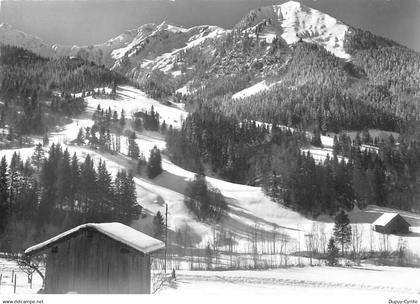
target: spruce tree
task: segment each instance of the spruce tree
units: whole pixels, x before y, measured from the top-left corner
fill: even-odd
[[[351,228],[350,221],[348,215],[343,211],[345,210],[341,210],[336,216],[334,222],[333,234],[336,242],[341,244],[341,249],[343,257],[345,248],[351,241],[352,230]]]
[[[77,145],[83,145],[85,140],[85,135],[82,127],[80,128],[79,129],[78,134],[76,140]]]
[[[71,206],[70,200],[71,196],[71,187],[72,177],[70,173],[71,171],[71,164],[70,155],[67,148],[63,154],[58,164],[57,177],[57,202],[60,207]]]
[[[135,132],[131,132],[128,142],[128,156],[133,159],[136,160],[139,158],[139,148],[135,140],[136,139],[136,135]]]
[[[327,256],[328,264],[329,266],[333,266],[337,265],[338,249],[335,244],[335,242],[333,238],[330,238],[328,243],[327,250]]]
[[[5,227],[7,222],[8,212],[8,199],[9,195],[8,190],[8,167],[7,163],[6,158],[7,157],[3,156],[0,163],[0,235],[1,235]]]
[[[48,146],[49,144],[49,140],[48,133],[45,133],[43,139],[43,146]]]
[[[45,156],[44,153],[43,147],[41,143],[39,143],[35,148],[34,153],[32,156],[31,161],[32,159],[32,163],[37,169],[38,172],[40,169]]]
[[[165,233],[165,226],[164,219],[160,211],[159,210],[155,216],[154,215],[153,222],[153,236],[158,239],[164,241]]]
[[[126,122],[125,117],[125,112],[123,108],[121,111],[121,113],[119,123],[122,128],[125,126]]]
[[[111,203],[113,200],[113,194],[112,179],[111,175],[107,170],[105,161],[101,160],[98,165],[98,176],[97,180],[98,194],[99,205],[101,206],[102,212],[105,212],[105,209],[107,209],[111,207]]]
[[[71,200],[71,209],[74,210],[75,204],[74,204],[76,199],[78,198],[80,189],[79,187],[80,183],[80,171],[78,159],[76,153],[74,153],[71,162],[71,173],[70,171],[71,178],[71,183],[69,187],[70,188]]]
[[[80,174],[80,188],[82,208],[86,212],[97,206],[90,203],[95,203],[96,194],[96,172],[94,168],[93,160],[92,160],[90,155],[88,154],[85,159],[85,162],[81,165]]]
[[[154,148],[150,151],[150,155],[147,168],[147,173],[148,177],[152,179],[154,178],[163,172],[162,165],[162,161],[160,151],[155,145]]]

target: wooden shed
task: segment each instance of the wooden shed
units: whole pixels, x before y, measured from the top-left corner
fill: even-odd
[[[163,248],[164,243],[123,224],[119,223],[102,223],[100,224],[85,224],[74,228],[35,246],[28,248],[24,253],[30,256],[42,254],[47,254],[45,279],[44,284],[44,292],[49,294],[66,293],[72,292],[86,294],[146,294],[151,292],[151,254]]]
[[[410,229],[409,230],[410,225],[400,214],[396,213],[383,213],[372,225],[374,230],[380,233],[387,234],[405,234],[409,233]]]

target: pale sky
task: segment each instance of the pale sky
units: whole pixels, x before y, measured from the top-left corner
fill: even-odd
[[[145,23],[152,22],[160,23],[165,20],[188,27],[203,24],[218,25],[225,28],[230,28],[252,9],[261,6],[287,2],[282,0],[178,0],[174,2],[169,0],[52,0],[47,1],[37,0],[1,0],[0,21],[9,23],[16,28],[40,37],[49,43],[72,44],[91,44],[103,42],[118,35],[128,29],[136,28]],[[392,39],[398,42],[420,51],[420,0],[301,0],[304,4],[329,14],[346,23]]]

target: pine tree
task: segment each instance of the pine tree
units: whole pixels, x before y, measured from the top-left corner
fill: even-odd
[[[119,123],[121,127],[124,127],[126,123],[125,118],[125,112],[123,108],[121,111],[121,113]]]
[[[76,153],[74,153],[71,162],[71,173],[70,171],[71,178],[71,182],[70,187],[69,185],[70,191],[71,209],[73,210],[75,206],[75,200],[77,199],[79,191],[80,191],[79,184],[80,186],[80,171],[78,159]]]
[[[165,120],[164,119],[161,125],[160,130],[160,131],[165,134],[167,130],[167,125]]]
[[[129,224],[134,217],[134,215],[140,215],[141,211],[141,207],[137,203],[136,191],[135,186],[134,180],[131,172],[127,174],[126,170],[122,170],[117,173],[114,184],[115,186],[115,199],[114,201],[115,205],[116,215],[119,220],[124,223]]]
[[[327,256],[328,264],[329,266],[333,266],[337,265],[338,249],[335,244],[335,242],[333,238],[330,238],[327,248]]]
[[[133,159],[136,160],[139,158],[139,148],[135,140],[136,139],[136,135],[135,132],[131,132],[128,142],[128,156]]]
[[[67,205],[67,206],[71,206],[70,200],[71,196],[71,189],[72,177],[69,173],[71,172],[70,155],[67,148],[63,154],[63,155],[59,161],[57,173],[57,202],[60,207]]]
[[[77,145],[83,145],[85,140],[85,135],[82,127],[80,128],[79,129],[78,134],[76,140]]]
[[[81,165],[80,174],[80,184],[81,202],[83,210],[86,212],[93,208],[97,207],[93,204],[97,194],[95,190],[96,190],[96,172],[94,168],[93,160],[92,160],[90,155],[88,154],[85,159],[85,162]]]
[[[147,168],[147,162],[143,154],[141,153],[137,162],[136,173],[137,174],[141,175],[143,172],[143,170],[146,166]]]
[[[3,156],[0,163],[0,236],[6,226],[7,222],[9,208],[8,207],[8,196],[9,198],[8,187],[9,182],[8,179],[8,167],[7,163],[6,158],[7,157]]]
[[[160,211],[159,210],[155,216],[154,215],[153,222],[153,236],[158,239],[164,241],[165,235],[165,226],[164,219]]]
[[[39,143],[36,147],[33,154],[31,159],[33,164],[37,169],[38,172],[40,169],[45,156],[44,153],[43,147],[41,143]]]
[[[333,234],[336,242],[341,244],[342,257],[343,255],[344,257],[344,252],[345,248],[351,241],[352,230],[351,228],[350,221],[348,215],[343,211],[345,210],[341,210],[336,216],[334,221],[334,225]]]
[[[162,161],[160,151],[155,145],[154,148],[150,151],[150,155],[147,168],[147,173],[148,177],[152,179],[154,178],[163,172],[162,165]]]
[[[43,138],[43,145],[44,147],[49,145],[49,140],[48,133],[45,133],[44,137]]]
[[[107,209],[112,206],[113,197],[113,193],[112,178],[106,167],[106,163],[105,162],[101,160],[98,165],[98,177],[97,181],[98,193],[99,197],[98,198],[100,206],[103,212],[105,207]]]

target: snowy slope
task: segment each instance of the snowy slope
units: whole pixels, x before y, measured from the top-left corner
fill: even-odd
[[[270,233],[274,232],[287,234],[292,240],[293,248],[297,248],[299,240],[303,249],[305,240],[304,235],[310,232],[314,232],[316,226],[322,226],[329,238],[332,231],[332,220],[323,218],[324,222],[316,221],[308,219],[296,212],[270,200],[264,193],[261,188],[227,182],[208,176],[207,181],[214,187],[218,188],[226,198],[229,206],[229,212],[222,222],[226,230],[232,231],[237,235],[238,245],[238,250],[246,250],[249,243],[249,235],[255,228],[259,231]],[[143,92],[131,87],[121,87],[117,89],[118,96],[117,100],[87,98],[88,108],[86,113],[62,129],[51,133],[50,142],[60,143],[64,148],[68,148],[71,154],[76,153],[82,161],[89,153],[96,165],[100,159],[106,160],[107,168],[114,177],[118,170],[132,168],[132,164],[126,155],[128,143],[127,138],[121,137],[121,155],[108,154],[85,147],[69,145],[70,141],[76,138],[80,127],[92,126],[93,122],[91,118],[98,104],[103,108],[110,108],[120,111],[123,107],[128,114],[139,109],[149,110],[152,104],[160,115],[161,120],[165,119],[168,124],[172,124],[176,127],[180,127],[182,119],[188,114],[179,108],[164,105],[146,96]],[[212,229],[211,225],[197,221],[185,206],[183,193],[188,181],[194,177],[194,173],[183,169],[171,162],[167,157],[163,156],[162,166],[165,171],[153,180],[140,175],[134,178],[139,203],[144,207],[147,214],[154,214],[158,211],[164,211],[164,201],[169,205],[169,226],[173,231],[187,226],[197,235],[201,238],[201,246],[212,239]],[[394,210],[378,210],[369,208],[362,211],[355,211],[350,214],[353,223],[357,224],[359,230],[364,235],[362,247],[368,249],[371,245],[378,249],[383,243],[383,235],[371,231],[371,225],[382,212],[399,212]],[[147,157],[150,151],[155,145],[163,151],[167,145],[162,134],[155,132],[137,133],[137,142],[142,153]],[[0,156],[6,155],[9,161],[14,151],[20,152],[24,160],[33,154],[34,148],[22,148],[24,149],[0,150]],[[403,237],[409,249],[420,253],[420,240],[414,235]],[[405,212],[403,216],[409,219],[413,226],[413,231],[420,228],[420,216]],[[399,236],[389,236],[389,243],[391,248],[396,248],[399,241]],[[312,153],[320,153],[319,157],[326,157],[326,149],[317,152],[311,148]],[[141,220],[133,226],[142,227]]]
[[[259,25],[262,29],[260,34],[260,38],[270,42],[277,36],[282,38],[288,45],[297,42],[301,37],[304,41],[319,44],[336,56],[345,59],[349,59],[350,55],[345,52],[344,47],[345,34],[349,31],[349,27],[340,21],[328,15],[294,1],[290,1],[283,4],[259,8],[250,12],[237,26],[239,29],[246,30],[252,29],[251,33],[255,32],[255,27]]]
[[[266,81],[262,81],[252,86],[240,91],[236,93],[232,96],[232,99],[240,99],[252,96],[270,89],[272,85],[267,84],[267,82]]]

